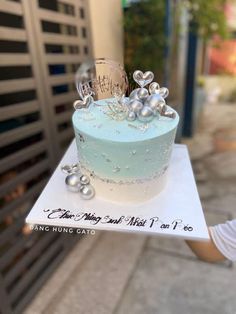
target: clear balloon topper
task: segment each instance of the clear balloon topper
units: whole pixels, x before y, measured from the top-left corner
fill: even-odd
[[[88,108],[94,100],[106,99],[114,97],[115,101],[111,103],[109,101],[107,115],[111,118],[117,120],[124,120],[133,121],[137,119],[141,122],[149,122],[155,118],[162,116],[174,119],[176,117],[176,113],[171,108],[167,107],[165,99],[169,94],[169,90],[165,87],[160,87],[157,82],[153,82],[154,76],[153,72],[150,71],[144,72],[137,70],[133,73],[133,79],[139,86],[130,93],[129,97],[125,97],[129,85],[126,72],[120,64],[114,61],[103,58],[88,61],[82,64],[77,71],[75,77],[75,82],[77,90],[81,99],[74,102],[74,108],[77,110],[84,108]]]
[[[87,96],[92,96],[96,100],[101,99],[108,98],[112,97],[117,90],[124,94],[126,93],[128,86],[128,79],[126,73],[121,65],[117,62],[108,59],[102,58],[98,58],[100,59],[91,60],[84,62],[78,69],[75,75],[75,82],[78,93],[82,100]]]

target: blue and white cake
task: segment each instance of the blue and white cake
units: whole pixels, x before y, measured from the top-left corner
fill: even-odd
[[[77,110],[73,114],[73,123],[79,156],[81,171],[89,177],[98,197],[118,202],[143,202],[157,195],[164,187],[167,177],[167,171],[177,128],[179,120],[179,117],[176,111],[166,105],[164,98],[169,93],[165,87],[160,89],[158,83],[153,83],[149,85],[149,91],[140,84],[141,88],[135,89],[128,98],[120,96],[112,98],[95,101],[89,96],[82,101],[75,102],[74,106]]]

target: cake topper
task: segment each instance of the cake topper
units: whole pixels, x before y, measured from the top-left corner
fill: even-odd
[[[154,76],[153,72],[149,71],[148,71],[144,73],[142,71],[138,70],[137,70],[133,73],[133,78],[138,85],[142,88],[152,82],[154,78]]]
[[[160,116],[164,116],[170,118],[175,118],[176,114],[173,110],[168,109],[165,99],[169,94],[169,90],[165,87],[161,87],[157,82],[152,82],[154,78],[154,74],[150,71],[144,72],[137,70],[133,73],[133,77],[135,81],[140,87],[133,90],[128,97],[125,98],[121,91],[115,95],[116,103],[111,105],[108,101],[108,109],[106,112],[107,115],[116,120],[122,120],[122,118],[131,121],[139,120],[140,122],[147,123]],[[149,83],[149,88],[145,88]]]
[[[75,76],[75,82],[76,88],[81,99],[74,102],[74,107],[77,111],[82,108],[88,108],[95,98],[95,100],[109,98],[113,97],[117,90],[120,90],[125,96],[128,86],[128,79],[126,73],[123,68],[120,64],[114,61],[108,59],[102,58],[98,58],[100,59],[91,60],[84,62],[78,69]]]
[[[76,73],[76,87],[81,99],[74,102],[74,109],[79,110],[83,108],[88,108],[95,99],[105,99],[113,97],[115,98],[115,102],[107,101],[107,110],[104,112],[111,118],[120,121],[125,119],[129,121],[133,121],[137,120],[141,122],[146,123],[158,118],[161,116],[174,119],[176,115],[174,110],[168,109],[165,99],[169,94],[169,90],[165,87],[161,87],[157,82],[153,82],[154,76],[153,72],[150,71],[144,72],[137,70],[133,73],[133,79],[139,86],[130,93],[128,97],[125,96],[128,86],[128,81],[126,73],[119,63],[114,61],[102,58],[103,59],[97,59],[82,64]]]

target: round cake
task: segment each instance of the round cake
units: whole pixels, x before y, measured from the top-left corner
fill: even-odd
[[[179,120],[178,113],[166,105],[167,112],[170,108],[173,117],[158,115],[153,119],[147,122],[136,119],[132,121],[129,119],[122,119],[115,109],[117,100],[113,98],[94,101],[87,107],[75,111],[72,118],[78,151],[81,170],[84,174],[88,175],[96,193],[96,197],[102,198],[117,202],[143,202],[157,195],[164,187],[167,176],[167,171],[170,160],[171,153]]]

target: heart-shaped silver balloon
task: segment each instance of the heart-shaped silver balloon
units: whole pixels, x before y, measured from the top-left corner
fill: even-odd
[[[160,88],[159,84],[155,82],[154,82],[150,84],[149,89],[150,94],[158,94],[162,96],[164,98],[165,98],[169,95],[169,91],[166,87],[162,87]]]
[[[159,94],[165,99],[169,94],[169,90],[165,87],[163,87],[159,89]]]
[[[156,82],[152,82],[149,87],[149,90],[150,94],[155,94],[159,93],[160,87],[160,85]]]
[[[144,73],[142,71],[138,70],[136,70],[133,74],[133,78],[137,84],[141,87],[143,87],[147,85],[152,82],[153,78],[154,80],[154,75],[153,72],[149,71],[148,71]]]
[[[161,115],[164,115],[167,110],[167,107],[165,103],[166,102],[158,104],[158,110]]]
[[[85,96],[83,100],[76,100],[73,104],[75,110],[78,110],[84,108],[88,108],[89,106],[93,101],[93,97],[90,95],[86,95],[88,96]]]
[[[169,111],[171,110],[167,111],[166,110],[163,114],[162,112],[162,116],[174,119],[176,117],[176,113],[173,111]]]

